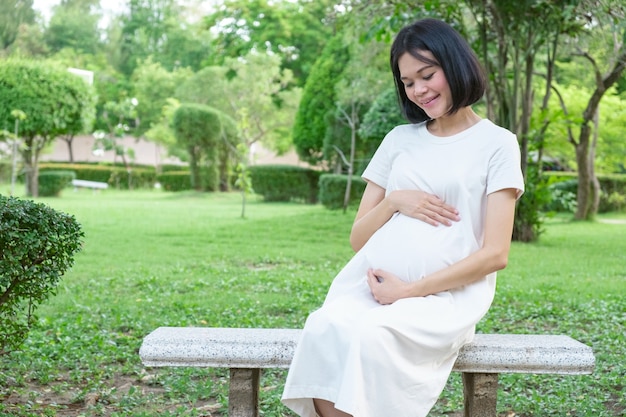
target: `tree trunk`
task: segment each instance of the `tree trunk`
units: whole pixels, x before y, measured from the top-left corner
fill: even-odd
[[[355,106],[353,101],[352,106],[352,115],[350,124],[351,132],[351,143],[349,160],[348,167],[348,174],[345,193],[344,195],[343,210],[344,214],[346,212],[348,207],[351,193],[352,183],[352,177],[354,173],[355,148],[356,146],[356,125],[355,121],[358,117]]]
[[[575,219],[580,220],[588,220],[591,215],[592,201],[591,197],[592,171],[589,154],[589,140],[591,132],[591,128],[587,121],[581,128],[579,140],[575,148],[576,152],[576,158],[578,169],[577,207],[575,215]]]
[[[40,152],[48,141],[45,137],[41,138],[35,137],[30,138],[26,138],[24,150],[21,152],[23,157],[25,176],[26,196],[31,197],[38,197],[38,172],[39,174],[38,160]]]
[[[200,175],[198,156],[195,147],[189,146],[188,150],[190,158],[189,163],[191,178],[191,183],[192,189],[197,191],[201,191],[202,185]]]
[[[595,152],[595,144],[597,136],[598,110],[601,100],[607,90],[617,82],[626,68],[626,52],[620,44],[619,50],[620,54],[615,58],[615,62],[611,70],[603,77],[594,59],[586,53],[580,54],[589,60],[593,67],[596,78],[596,88],[589,99],[587,106],[583,113],[583,120],[580,131],[579,142],[572,141],[575,146],[579,180],[577,201],[578,205],[575,215],[576,220],[591,220],[597,213],[599,202],[599,184],[594,172]],[[593,120],[595,128],[593,145],[591,142],[591,124]]]
[[[591,143],[589,156],[590,164],[591,190],[591,213],[593,217],[598,213],[600,201],[600,193],[601,195],[600,183],[596,175],[595,170],[595,160],[598,137],[599,127],[599,106],[595,113],[593,121],[594,123],[594,128],[593,139]]]
[[[66,143],[68,147],[69,162],[72,163],[74,162],[73,153],[73,146],[72,148],[73,140],[73,136],[71,135],[65,136],[67,137],[62,138]]]

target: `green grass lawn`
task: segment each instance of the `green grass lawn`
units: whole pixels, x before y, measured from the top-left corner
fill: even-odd
[[[85,231],[84,249],[76,256],[74,268],[64,276],[57,293],[38,309],[39,320],[21,351],[0,358],[0,416],[226,416],[227,370],[144,369],[137,354],[143,336],[158,326],[301,327],[308,313],[321,304],[330,281],[352,254],[347,238],[355,212],[330,211],[316,205],[265,203],[252,197],[242,220],[239,194],[168,193],[157,191],[65,191],[61,197],[37,200],[76,216]],[[621,220],[625,223],[573,222],[563,216],[548,221],[538,244],[513,244],[508,268],[499,274],[498,294],[491,311],[479,325],[479,332],[567,334],[593,347],[597,358],[597,371],[590,376],[501,375],[498,410],[501,416],[625,416],[626,342],[626,215],[610,215],[598,220]],[[273,370],[263,374],[260,412],[264,417],[292,416],[279,402],[285,371]],[[463,408],[460,375],[455,372],[431,416],[455,415]]]

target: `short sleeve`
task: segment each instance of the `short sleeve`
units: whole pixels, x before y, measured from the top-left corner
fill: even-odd
[[[362,178],[373,183],[387,190],[388,181],[391,169],[392,158],[393,138],[393,130],[387,134],[379,146],[371,160],[362,174]]]
[[[515,134],[510,134],[503,138],[502,142],[489,161],[489,172],[486,192],[489,194],[503,189],[512,188],[516,189],[517,193],[516,197],[520,198],[524,191],[524,184],[523,175],[521,169],[521,159],[519,146]]]

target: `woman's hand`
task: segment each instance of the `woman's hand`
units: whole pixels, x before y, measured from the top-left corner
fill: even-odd
[[[368,276],[368,284],[373,295],[376,301],[381,304],[391,304],[400,299],[414,296],[410,293],[412,288],[411,284],[401,280],[395,275],[383,270],[377,269],[369,269],[367,274]]]
[[[397,190],[391,192],[387,197],[390,204],[394,209],[404,215],[418,219],[434,226],[442,225],[449,226],[454,222],[461,220],[455,208],[447,204],[437,196],[418,190]]]

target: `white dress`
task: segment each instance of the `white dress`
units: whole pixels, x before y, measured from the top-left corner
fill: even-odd
[[[523,191],[519,149],[515,135],[485,119],[466,130],[451,137],[435,137],[428,132],[425,123],[398,126],[386,136],[362,176],[389,191],[401,189],[419,189],[436,195],[459,210],[461,220],[450,226],[434,226],[400,214],[395,215],[379,229],[338,274],[331,285],[323,306],[308,317],[287,377],[282,402],[302,417],[316,417],[312,397],[335,402],[335,407],[356,417],[421,417],[427,415],[443,389],[462,345],[472,340],[476,324],[488,310],[495,292],[495,273],[467,286],[424,297],[402,299],[390,305],[380,305],[373,298],[368,286],[366,273],[369,268],[381,268],[411,282],[463,259],[482,245],[484,216],[487,194],[506,188],[517,188],[519,197]]]

